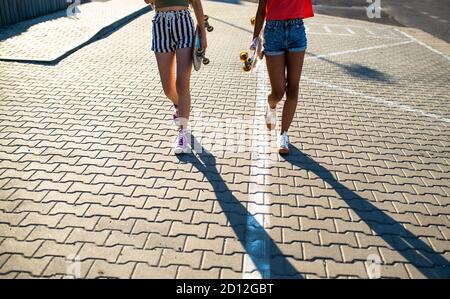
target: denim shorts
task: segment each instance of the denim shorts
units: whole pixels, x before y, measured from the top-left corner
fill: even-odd
[[[304,23],[302,19],[292,19],[283,21],[271,20],[267,20],[264,31],[264,51],[266,55],[281,55],[287,52],[301,52],[306,50],[307,46],[307,41]]]

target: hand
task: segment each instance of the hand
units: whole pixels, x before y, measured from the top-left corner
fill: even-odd
[[[256,50],[257,45],[259,42],[259,37],[255,37],[252,42],[250,46],[251,51],[252,50]]]
[[[201,39],[201,47],[203,50],[207,50],[206,49],[208,45],[207,44],[206,32],[204,32],[203,34],[202,32]]]

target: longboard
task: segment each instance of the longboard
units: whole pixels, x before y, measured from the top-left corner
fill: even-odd
[[[259,36],[258,41],[254,50],[253,51],[251,56],[250,56],[248,51],[242,51],[240,54],[240,59],[243,64],[243,70],[246,72],[252,72],[256,71],[259,65],[259,64],[264,57],[263,42],[263,33],[261,32]],[[255,24],[255,19],[253,16],[250,21],[252,26],[256,25]]]
[[[198,71],[201,69],[202,63],[203,65],[207,65],[211,62],[210,61],[209,59],[205,57],[205,49],[201,49],[201,37],[202,39],[201,32],[199,26],[197,26],[195,32],[194,44],[193,49],[193,65],[195,70]],[[209,33],[215,29],[209,23],[209,18],[206,14],[205,17],[205,27]]]

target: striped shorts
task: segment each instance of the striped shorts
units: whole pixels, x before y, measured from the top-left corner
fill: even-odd
[[[188,48],[192,47],[194,42],[195,26],[190,12],[187,8],[186,10],[162,12],[156,12],[156,13],[153,19],[152,34],[152,50],[155,52],[174,52],[178,49],[183,48]]]

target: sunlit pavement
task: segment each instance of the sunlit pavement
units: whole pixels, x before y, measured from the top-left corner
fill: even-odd
[[[252,28],[249,21],[257,6],[246,2],[239,5],[204,1],[205,9],[215,30],[208,35],[210,64],[192,75],[192,134],[194,153],[176,158],[172,150],[176,131],[171,121],[171,108],[161,89],[154,56],[150,51],[152,13],[145,14],[110,35],[81,49],[54,65],[0,62],[0,272],[2,277],[22,278],[31,277],[210,278],[319,278],[352,277],[449,278],[450,151],[449,46],[410,30],[320,15],[306,21],[309,45],[302,77],[299,106],[290,134],[291,155],[282,157],[275,153],[276,133],[266,132],[263,119],[265,100],[269,87],[264,64],[253,74],[244,74],[238,54],[250,44]]]

